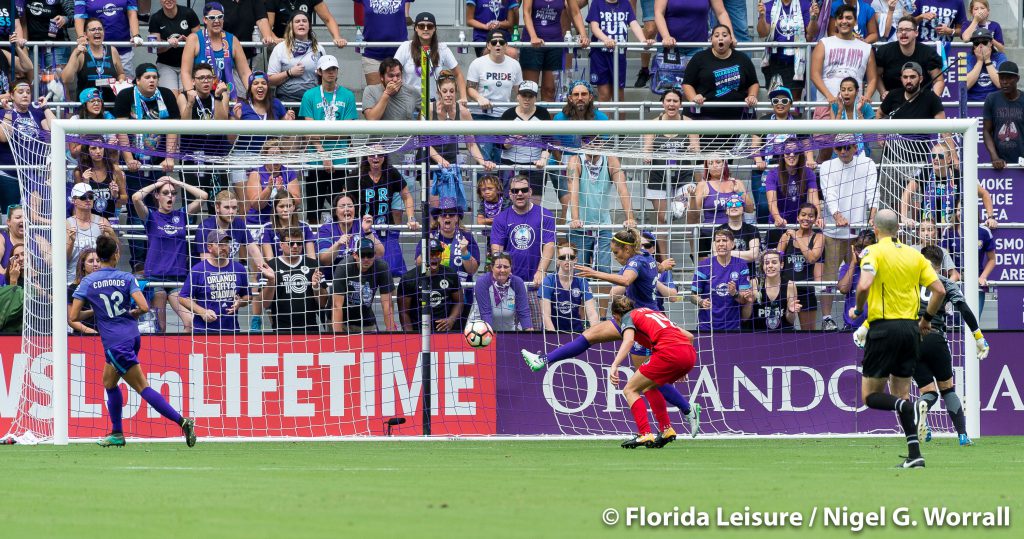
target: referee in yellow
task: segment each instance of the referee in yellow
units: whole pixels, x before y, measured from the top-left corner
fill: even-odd
[[[854,341],[865,350],[862,366],[862,398],[869,408],[888,411],[895,410],[907,439],[908,457],[896,467],[903,468],[925,467],[925,462],[920,451],[919,440],[925,436],[927,404],[924,400],[918,400],[915,407],[910,400],[910,384],[918,358],[919,343],[930,331],[932,318],[938,314],[946,292],[930,263],[916,250],[896,240],[899,226],[897,214],[891,210],[882,210],[875,216],[874,227],[878,242],[861,253],[861,274],[856,293],[856,306],[850,310],[850,318],[861,316],[866,301],[868,308],[867,322],[854,334]],[[921,301],[921,287],[926,287],[932,292],[925,313],[918,318]],[[888,381],[892,394],[884,392]]]

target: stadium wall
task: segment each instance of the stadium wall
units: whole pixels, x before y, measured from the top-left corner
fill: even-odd
[[[207,339],[190,353],[167,353],[182,348],[168,341],[182,337],[146,337],[141,359],[155,388],[186,415],[196,417],[200,430],[218,436],[278,436],[317,437],[383,433],[383,421],[400,415],[408,420],[396,432],[403,435],[420,434],[422,407],[418,335],[317,336],[316,347],[300,336],[235,336]],[[892,427],[892,418],[882,414],[860,414],[858,365],[861,353],[849,342],[850,335],[821,333],[821,347],[810,348],[788,335],[719,334],[714,339],[714,364],[701,365],[691,375],[684,392],[702,402],[708,420],[723,421],[729,431],[759,434],[863,433]],[[572,420],[559,422],[556,414],[579,415],[580,422],[620,420],[627,411],[621,395],[611,391],[602,359],[611,355],[590,352],[581,360],[568,360],[544,373],[531,373],[520,359],[519,348],[542,349],[545,337],[539,334],[500,335],[495,345],[485,349],[468,348],[460,335],[434,336],[434,373],[443,373],[433,387],[433,433],[441,435],[517,435],[560,434]],[[981,364],[982,435],[1024,435],[1024,402],[1021,397],[1024,366],[1011,360],[1024,346],[1024,332],[994,332],[988,335],[993,354]],[[99,338],[71,337],[71,402],[70,432],[95,433],[108,428],[100,379],[103,351]],[[21,353],[20,336],[0,336],[0,432],[7,431],[16,412],[26,369],[32,371],[26,382],[50,392],[52,384],[48,368]],[[133,436],[179,437],[161,421],[131,421],[158,415],[130,391],[124,415]],[[576,384],[552,391],[552,379],[569,375]],[[40,406],[29,413],[45,418],[49,410]],[[963,372],[956,372],[957,386],[962,387]],[[356,350],[361,352],[332,352],[328,350]]]

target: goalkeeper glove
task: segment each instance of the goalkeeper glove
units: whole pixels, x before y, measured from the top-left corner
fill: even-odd
[[[980,329],[974,332],[974,336],[976,341],[977,357],[979,361],[985,359],[989,353],[990,347],[987,341],[984,337]]]
[[[864,322],[853,334],[853,338],[854,342],[858,348],[863,349],[865,345],[868,332],[868,325]]]

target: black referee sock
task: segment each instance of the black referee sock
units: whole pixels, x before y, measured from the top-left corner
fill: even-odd
[[[955,391],[955,387],[940,391],[949,415],[958,434],[966,434],[966,427],[965,414],[963,410],[961,401]]]
[[[906,436],[909,458],[913,459],[921,456],[913,407],[909,401],[898,398],[888,393],[876,392],[867,396],[864,403],[871,408],[882,410],[892,410],[896,411],[901,426]]]

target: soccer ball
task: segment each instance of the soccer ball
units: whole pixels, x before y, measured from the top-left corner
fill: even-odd
[[[469,323],[464,331],[464,335],[466,340],[469,345],[475,348],[481,348],[490,345],[494,338],[494,334],[493,330],[489,324],[481,320],[477,320]]]

